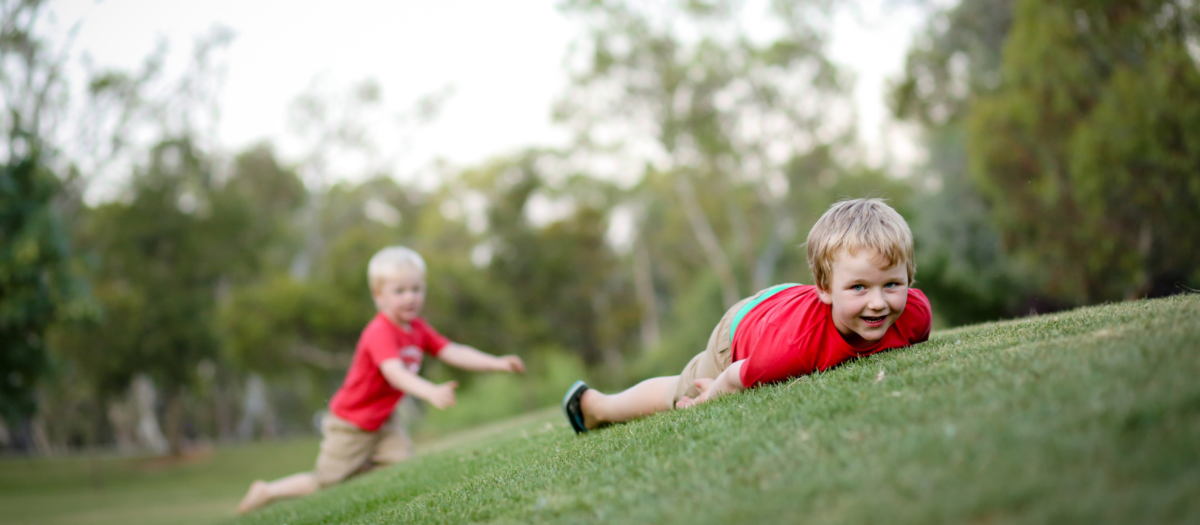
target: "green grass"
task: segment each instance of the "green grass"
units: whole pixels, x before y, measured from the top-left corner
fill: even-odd
[[[177,461],[160,458],[92,457],[77,456],[51,459],[7,459],[0,462],[0,524],[89,524],[207,524],[233,515],[232,510],[253,477],[275,477],[287,472],[311,469],[319,442],[314,438],[271,443],[262,443],[217,450],[209,454],[198,454]]]
[[[544,522],[651,523],[807,522],[870,523],[1200,523],[1200,350],[1200,295],[1094,307],[1067,313],[939,332],[928,343],[860,360],[827,373],[720,399],[697,409],[667,413],[576,438],[556,411],[547,411],[437,443],[438,450],[303,499],[279,503],[236,523],[540,523]],[[8,463],[4,463],[2,509],[14,501]],[[240,493],[253,475],[249,468],[230,491]],[[27,489],[31,497],[54,489],[44,486]]]
[[[0,460],[0,525],[37,524],[105,525],[212,524],[233,517],[235,507],[253,479],[271,479],[311,469],[316,458],[319,442],[318,437],[226,447],[193,454],[181,459],[80,454],[54,459],[30,459],[12,458]],[[506,431],[535,419],[546,419],[551,411],[542,411],[448,435],[427,434],[417,438],[418,454],[435,454]]]

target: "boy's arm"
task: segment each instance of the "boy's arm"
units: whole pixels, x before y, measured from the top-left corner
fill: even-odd
[[[452,407],[456,402],[454,389],[457,387],[457,383],[453,381],[437,385],[408,370],[399,358],[391,358],[384,361],[380,364],[381,372],[389,383],[395,388],[424,400],[441,409]]]
[[[687,408],[710,400],[726,394],[739,392],[745,389],[740,379],[740,370],[745,359],[734,363],[715,379],[695,379],[695,384],[702,393],[694,399],[689,398],[685,396],[676,403],[676,408]]]
[[[495,356],[480,351],[472,347],[452,342],[448,344],[438,353],[437,357],[445,363],[458,368],[475,371],[498,371],[520,373],[524,373],[525,368],[521,359],[515,355]]]

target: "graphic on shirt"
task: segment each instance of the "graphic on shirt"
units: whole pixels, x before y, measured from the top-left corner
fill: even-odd
[[[418,373],[425,354],[437,355],[449,342],[420,318],[414,319],[407,330],[390,321],[383,313],[379,313],[365,328],[355,349],[355,355],[342,386],[330,401],[330,411],[366,431],[374,431],[380,428],[392,414],[396,404],[404,395],[403,391],[397,389],[387,381],[380,367],[385,362],[398,358],[404,368],[414,374]]]
[[[420,368],[423,357],[423,352],[416,346],[410,345],[399,349],[399,356],[407,369],[414,374],[419,373]]]

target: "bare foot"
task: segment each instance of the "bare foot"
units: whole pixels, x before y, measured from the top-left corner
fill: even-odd
[[[260,479],[253,482],[244,498],[237,507],[237,514],[243,514],[265,506],[270,500],[268,488],[268,484]]]
[[[584,426],[591,431],[599,427],[601,423],[595,415],[595,405],[604,395],[593,389],[587,389],[580,398],[580,411],[584,418]]]

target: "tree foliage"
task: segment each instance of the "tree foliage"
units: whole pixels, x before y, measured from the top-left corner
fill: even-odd
[[[564,121],[575,130],[579,147],[634,173],[621,174],[648,177],[662,172],[673,205],[682,211],[692,248],[718,280],[725,305],[738,301],[748,289],[765,287],[773,281],[786,237],[794,236],[795,218],[785,168],[793,159],[845,141],[851,130],[845,78],[823,53],[830,6],[823,1],[775,2],[758,12],[737,2],[681,2],[633,3],[615,2],[567,2],[564,9],[585,23],[587,34],[578,51],[580,68],[573,72],[574,84],[559,109]],[[654,235],[639,223],[635,229],[638,236]],[[644,196],[645,206],[657,197]]]
[[[756,290],[783,281],[807,281],[808,273],[802,251],[795,248],[818,217],[838,198],[870,196],[889,197],[898,208],[907,206],[908,185],[856,163],[848,79],[826,55],[833,4],[821,1],[748,4],[737,2],[578,2],[563,6],[586,30],[571,61],[573,82],[559,107],[560,118],[576,132],[575,156],[603,160],[619,169],[618,177],[635,181],[619,203],[633,223],[627,263],[638,302],[646,373],[673,372],[707,340],[707,330],[696,328],[716,321],[727,306]]]
[[[483,378],[430,364],[425,374],[462,382],[466,419],[536,408],[586,367],[591,382],[616,387],[650,375],[672,374],[704,345],[727,305],[772,283],[810,281],[801,242],[828,205],[842,198],[883,196],[908,219],[917,237],[917,286],[931,295],[939,322],[952,325],[1070,304],[1169,292],[1178,284],[1197,284],[1200,118],[1196,47],[1197,9],[1192,2],[1089,0],[1054,2],[968,0],[934,11],[892,92],[893,110],[922,129],[930,160],[907,179],[859,162],[848,77],[826,56],[836,4],[823,0],[792,2],[569,0],[561,6],[582,31],[566,66],[572,80],[555,111],[575,140],[559,150],[525,149],[465,167],[433,166],[433,185],[388,172],[386,159],[395,153],[371,135],[383,112],[381,87],[367,80],[338,102],[314,91],[296,102],[290,123],[308,150],[294,159],[283,159],[266,143],[232,156],[200,139],[214,122],[221,65],[207,57],[231,37],[219,30],[199,42],[193,62],[179,80],[162,85],[164,46],[134,72],[90,68],[79,149],[68,159],[44,139],[22,142],[13,137],[46,137],[55,104],[62,94],[50,48],[24,33],[39,2],[1,2],[9,48],[31,53],[5,55],[3,85],[15,96],[2,122],[11,131],[0,181],[0,339],[5,417],[29,415],[37,379],[59,364],[60,382],[44,383],[43,414],[68,414],[85,405],[94,414],[51,427],[56,441],[99,442],[116,433],[111,411],[137,374],[153,378],[176,447],[185,421],[194,429],[230,427],[241,382],[262,375],[281,419],[292,430],[304,429],[340,383],[362,328],[375,313],[365,273],[368,259],[383,246],[402,244],[420,251],[428,264],[426,318],[448,337],[494,353],[517,353],[531,365],[525,380]],[[64,303],[72,267],[88,280],[99,314],[62,323]],[[104,173],[115,192],[84,201],[85,184]],[[419,102],[414,123],[432,118],[441,99]]]
[[[976,100],[968,122],[971,171],[991,206],[991,215],[1002,233],[1006,248],[1042,277],[1046,292],[1067,302],[1082,303],[1176,292],[1179,286],[1200,280],[1194,261],[1200,256],[1200,103],[1200,77],[1196,57],[1189,52],[1200,24],[1200,8],[1190,2],[1081,0],[1061,3],[1017,2],[1011,34],[1005,44],[999,87]]]
[[[68,271],[69,250],[65,231],[52,205],[58,181],[34,155],[0,167],[0,345],[4,350],[0,355],[0,416],[11,422],[19,421],[35,412],[35,388],[49,368],[45,339],[46,329],[56,317],[67,295],[70,278]]]
[[[60,206],[62,182],[52,167],[56,153],[51,142],[46,140],[63,111],[61,99],[65,88],[61,75],[63,62],[52,45],[34,30],[41,14],[41,1],[0,1],[0,113],[0,349],[0,416],[11,423],[23,423],[36,409],[36,388],[51,369],[46,346],[46,330],[70,302],[77,287],[70,274],[71,259],[66,228],[62,220]]]
[[[919,125],[928,157],[910,176],[915,192],[914,208],[921,211],[910,219],[917,245],[919,284],[934,304],[940,320],[952,325],[1002,318],[1045,307],[1033,298],[1030,276],[1019,271],[1011,261],[990,215],[990,207],[969,172],[966,121],[978,96],[994,91],[998,86],[1003,47],[1012,22],[1012,1],[966,0],[934,12],[909,51],[903,76],[892,86],[890,102],[897,117]]]
[[[220,342],[215,323],[218,300],[227,288],[261,271],[272,252],[269,245],[280,232],[272,230],[279,218],[269,215],[272,200],[284,202],[277,209],[287,210],[290,199],[282,189],[289,187],[288,173],[235,171],[232,180],[218,181],[207,158],[186,138],[163,141],[152,151],[148,161],[134,172],[126,198],[87,210],[79,226],[79,247],[96,258],[90,275],[102,313],[98,322],[64,326],[59,338],[61,355],[79,364],[80,373],[104,400],[125,392],[136,373],[147,374],[164,390],[169,407],[195,384],[200,364],[217,360]],[[182,422],[169,412],[167,433],[177,447]],[[270,196],[252,194],[253,187],[269,187]]]

